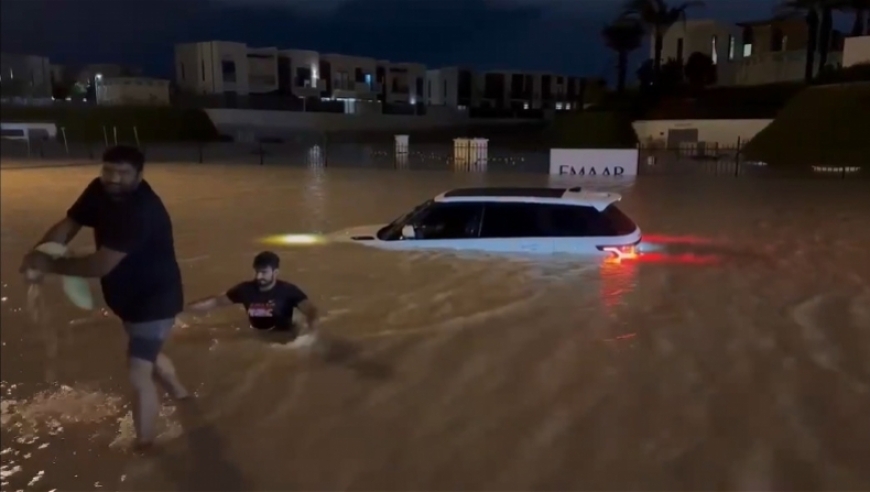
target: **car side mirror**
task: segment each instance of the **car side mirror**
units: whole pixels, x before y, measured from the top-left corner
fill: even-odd
[[[402,227],[401,233],[402,239],[416,239],[416,231],[413,225],[407,225]]]

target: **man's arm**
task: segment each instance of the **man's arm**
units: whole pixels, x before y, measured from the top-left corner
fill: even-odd
[[[186,311],[204,313],[215,309],[229,306],[234,304],[234,303],[227,294],[221,294],[207,297],[190,303],[186,306]]]
[[[297,309],[305,316],[306,322],[306,329],[305,334],[316,334],[316,326],[319,316],[318,308],[309,299],[305,299],[297,304]]]
[[[120,251],[105,247],[101,247],[96,252],[82,257],[62,258],[53,259],[50,264],[47,270],[51,273],[67,276],[95,278],[100,278],[110,273],[128,254],[124,251]]]
[[[52,242],[67,245],[78,233],[81,229],[82,225],[72,218],[68,216],[62,219],[49,228],[38,242],[34,246],[34,248],[42,244]]]
[[[231,288],[223,294],[210,296],[190,303],[186,306],[186,310],[194,312],[204,313],[214,309],[231,306],[230,305],[243,303],[246,296],[246,284],[243,282]]]
[[[96,252],[85,256],[69,258],[59,258],[51,261],[47,268],[48,272],[67,276],[88,277],[102,277],[107,275],[113,270],[132,252],[146,247],[146,239],[148,235],[148,225],[147,216],[150,210],[146,208],[120,208],[113,210],[107,215],[106,220],[101,226],[101,246]],[[68,215],[75,218],[77,205],[73,205]]]

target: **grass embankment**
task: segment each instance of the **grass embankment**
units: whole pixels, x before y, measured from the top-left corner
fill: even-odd
[[[847,84],[807,88],[788,102],[771,124],[748,143],[745,149],[745,157],[750,160],[765,162],[772,166],[796,169],[807,168],[811,166],[855,166],[870,169],[870,130],[870,83],[862,82]]]
[[[552,123],[542,131],[543,141],[550,146],[562,148],[633,148],[638,144],[637,136],[633,129],[631,115],[626,111],[588,111],[584,112],[558,114]]]
[[[138,134],[140,143],[191,141],[208,141],[217,139],[218,132],[205,112],[201,110],[170,107],[118,107],[70,106],[34,107],[4,106],[2,110],[2,121],[11,123],[30,122],[56,123],[60,136],[60,129],[64,128],[67,139],[72,142],[94,143],[104,141],[104,127],[110,141],[114,140],[114,127],[118,130],[118,142],[135,143],[134,126]]]

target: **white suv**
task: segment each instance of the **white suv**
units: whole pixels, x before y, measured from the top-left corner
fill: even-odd
[[[468,188],[451,190],[425,202],[387,225],[356,227],[335,233],[331,238],[386,249],[443,249],[484,251],[510,253],[564,253],[603,256],[621,259],[635,257],[642,236],[639,227],[614,204],[622,198],[619,194],[589,191],[576,188]]]

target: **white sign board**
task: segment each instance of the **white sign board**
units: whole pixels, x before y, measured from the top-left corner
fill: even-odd
[[[595,177],[627,177],[632,178],[637,175],[638,163],[638,149],[551,149],[549,174],[558,176]]]

